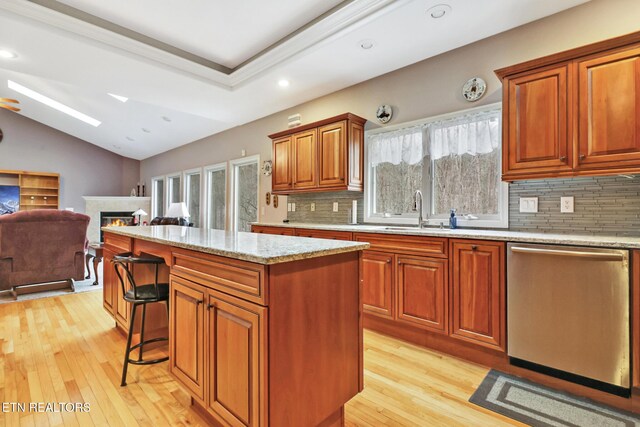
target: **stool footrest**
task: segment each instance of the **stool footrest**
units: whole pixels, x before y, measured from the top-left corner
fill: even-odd
[[[130,350],[133,350],[138,348],[144,345],[151,344],[149,343],[164,341],[168,341],[168,338],[166,337],[157,337],[159,338],[155,338],[147,340],[146,340],[135,345],[130,347]]]
[[[160,363],[169,360],[169,356],[158,359],[157,359],[142,361],[131,359],[128,360],[128,363],[136,365],[148,365]]]

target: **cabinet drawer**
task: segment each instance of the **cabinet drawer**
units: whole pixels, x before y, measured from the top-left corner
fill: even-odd
[[[343,231],[322,230],[310,229],[295,229],[295,235],[302,237],[319,238],[350,241],[352,240],[352,233]]]
[[[132,245],[132,239],[129,237],[119,235],[105,232],[104,237],[104,243],[106,248],[111,250],[118,254],[118,253],[127,252],[131,251]]]
[[[374,250],[398,253],[423,255],[446,258],[448,251],[448,243],[446,238],[428,237],[401,235],[392,235],[361,233],[354,233],[354,241],[367,242],[371,245],[370,249]]]
[[[294,228],[283,227],[269,226],[264,226],[252,225],[251,231],[254,233],[270,234],[279,235],[287,235],[294,236]]]
[[[236,296],[246,300],[266,305],[265,278],[265,266],[261,265],[234,260],[227,258],[193,252],[192,251],[175,249],[172,253],[172,266],[171,273],[191,280],[210,288],[219,290],[228,294]]]

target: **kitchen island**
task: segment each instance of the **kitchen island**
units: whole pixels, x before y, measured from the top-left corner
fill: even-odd
[[[341,426],[344,422],[343,405],[360,391],[363,385],[361,301],[358,263],[360,251],[370,246],[365,243],[229,232],[174,226],[118,227],[105,229],[105,261],[122,252],[156,255],[165,259],[166,267],[160,273],[170,284],[169,348],[171,373],[190,393],[194,406],[214,423],[222,425],[273,426]],[[104,306],[122,329],[127,325],[128,309],[109,263],[105,263]],[[147,324],[162,328],[162,309],[148,311]],[[136,280],[149,279],[150,271],[135,270]]]

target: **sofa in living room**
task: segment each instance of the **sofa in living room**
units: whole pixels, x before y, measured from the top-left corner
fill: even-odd
[[[87,239],[87,229],[90,219],[87,215],[62,210],[45,209],[41,210],[21,211],[11,214],[0,216],[0,291],[11,290],[15,298],[20,293],[67,287],[74,291],[74,280],[84,280],[85,251]],[[40,284],[49,284],[46,286],[31,286]]]

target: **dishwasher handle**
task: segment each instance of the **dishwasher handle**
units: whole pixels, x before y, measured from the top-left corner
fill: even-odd
[[[586,252],[574,250],[549,249],[526,247],[512,246],[510,251],[517,253],[563,256],[572,257],[585,258],[593,260],[606,261],[625,261],[625,257],[622,253],[599,252]]]

